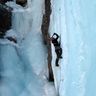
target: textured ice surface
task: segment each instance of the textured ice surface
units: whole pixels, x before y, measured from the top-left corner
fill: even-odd
[[[95,44],[96,38],[95,39],[96,31],[96,27],[95,29],[96,23],[96,11],[96,6],[95,8],[96,1],[94,0],[93,1],[87,0],[62,0],[56,1],[58,0],[52,0],[53,5],[51,6],[53,7],[52,22],[53,28],[52,26],[50,27],[51,33],[54,32],[59,33],[57,34],[61,33],[61,40],[63,51],[63,59],[60,64],[60,68],[61,68],[59,75],[60,73],[60,80],[59,85],[57,81],[55,81],[55,85],[57,89],[59,89],[60,96],[96,96],[96,82],[95,78],[96,70],[95,71],[96,65],[96,61],[95,57],[96,51],[96,42]],[[55,70],[54,73],[56,74],[58,71],[59,70]],[[59,78],[57,74],[56,76],[55,74],[55,78]],[[53,69],[55,69],[54,66]],[[57,80],[59,79],[54,79]],[[57,86],[58,85],[60,86]]]

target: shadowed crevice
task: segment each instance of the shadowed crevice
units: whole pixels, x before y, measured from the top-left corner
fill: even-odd
[[[52,68],[52,63],[51,65],[52,58],[51,45],[50,39],[48,38],[50,38],[49,31],[50,20],[51,10],[52,12],[51,7],[51,0],[45,0],[45,14],[43,16],[41,29],[43,37],[44,44],[46,45],[48,52],[48,59],[47,57],[48,61],[47,59],[48,63],[49,75],[49,81],[54,81],[53,73]]]

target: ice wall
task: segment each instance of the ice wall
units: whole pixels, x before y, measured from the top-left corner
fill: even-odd
[[[44,83],[46,82],[41,82],[41,78],[38,76],[37,75],[41,74],[42,76],[44,69],[47,63],[45,63],[46,61],[46,56],[44,47],[42,43],[42,37],[40,27],[41,27],[43,12],[44,1],[41,2],[41,0],[28,0],[28,5],[25,7],[24,8],[17,4],[13,2],[8,2],[7,4],[13,8],[12,27],[13,32],[15,32],[17,36],[17,44],[14,44],[14,42],[9,41],[5,39],[4,40],[0,40],[0,96],[43,96],[44,94]],[[38,89],[38,93],[37,91]],[[42,71],[42,74],[41,73]]]
[[[29,63],[30,62],[32,65],[34,70],[37,74],[40,74],[34,69],[38,69],[39,72],[42,70],[39,68],[38,67],[42,66],[42,69],[44,64],[45,64],[45,60],[42,60],[43,63],[38,65],[38,64],[41,60],[43,58],[41,58],[37,60],[35,59],[38,59],[34,57],[38,57],[36,55],[40,56],[41,53],[42,55],[42,57],[45,53],[44,48],[43,49],[40,47],[45,47],[41,45],[43,45],[42,42],[41,26],[42,22],[42,18],[44,10],[44,0],[42,0],[42,2],[39,0],[40,1],[36,0],[32,1],[33,0],[28,0],[28,3],[26,7],[23,7],[19,5],[15,4],[12,2],[11,2],[7,5],[11,5],[9,6],[13,7],[14,11],[13,9],[13,14],[12,25],[13,23],[12,29],[16,31],[17,35],[18,44],[23,48],[21,49],[26,57]],[[32,59],[33,57],[34,59],[34,60]],[[35,64],[32,64],[33,62]],[[37,49],[40,48],[39,50]],[[45,57],[47,56],[44,56],[44,58]]]
[[[52,10],[51,18],[50,22],[51,20],[50,25],[50,36],[51,34],[51,37],[54,32],[60,35],[60,39],[61,43],[64,43],[60,46],[64,47],[63,49],[64,53],[63,58],[66,58],[66,60],[63,59],[59,61],[59,65],[61,66],[57,67],[55,65],[56,55],[55,50],[53,44],[52,45],[52,51],[53,49],[52,54],[52,63],[53,71],[55,80],[54,84],[55,82],[55,87],[58,95],[59,93],[60,87],[62,82],[64,82],[64,78],[65,72],[64,72],[65,70],[63,69],[67,69],[64,67],[66,66],[67,58],[67,50],[66,46],[67,38],[66,31],[65,18],[65,14],[64,1],[62,0],[57,1],[55,0],[51,0],[51,4]],[[63,89],[62,93],[64,91]],[[63,41],[62,39],[63,36]],[[64,71],[60,71],[63,70],[64,70]],[[63,64],[64,62],[64,66]]]
[[[61,66],[60,64],[61,70],[59,74],[61,75],[61,77],[59,82],[61,86],[57,86],[55,87],[59,89],[59,92],[60,96],[96,96],[96,82],[95,78],[96,70],[95,71],[96,63],[95,55],[96,51],[96,46],[95,42],[96,38],[95,39],[96,31],[95,27],[96,25],[96,21],[95,23],[96,17],[96,9],[95,4],[96,6],[96,1],[94,0],[93,1],[87,0],[62,0],[56,1],[58,0],[52,0],[52,6],[53,10],[52,19],[53,17],[51,24],[54,26],[52,27],[51,28],[51,32],[54,32],[61,33],[61,40],[63,51],[63,59],[61,62]],[[58,85],[58,82],[55,81],[56,84],[54,85]],[[54,78],[58,78],[56,74]],[[54,73],[58,72],[56,71],[56,69]]]
[[[28,83],[29,83],[31,78],[30,77],[28,74],[29,73],[33,72],[31,71],[29,66],[26,65],[26,63],[22,62],[21,58],[19,56],[18,51],[16,47],[10,43],[9,44],[5,43],[6,44],[0,44],[0,69],[1,67],[0,74],[1,78],[0,79],[0,92],[1,96],[5,96],[7,95],[12,96],[16,96],[20,94],[24,89]],[[24,78],[27,76],[27,79]],[[25,71],[26,69],[26,73]],[[29,71],[30,69],[30,72]]]

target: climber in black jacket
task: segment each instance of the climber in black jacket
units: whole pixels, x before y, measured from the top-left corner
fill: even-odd
[[[57,54],[56,63],[55,61],[56,66],[60,66],[59,65],[58,63],[60,58],[62,58],[62,49],[60,45],[60,42],[58,41],[59,37],[60,36],[56,33],[54,33],[51,38],[51,40],[55,48],[56,56]]]

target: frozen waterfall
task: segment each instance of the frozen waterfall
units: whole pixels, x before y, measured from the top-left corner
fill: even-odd
[[[47,54],[47,50],[44,44],[43,44],[41,28],[43,13],[44,15],[45,9],[44,0],[27,0],[27,4],[24,8],[18,4],[16,4],[16,0],[12,1],[5,4],[13,8],[12,15],[12,29],[8,31],[8,34],[4,37],[9,36],[14,36],[17,40],[18,43],[15,44],[15,43],[6,39],[0,39],[0,96],[96,96],[96,81],[95,77],[96,73],[95,67],[96,69],[96,57],[95,59],[96,47],[95,40],[96,31],[95,26],[96,28],[96,1],[94,0],[51,0],[51,5],[52,11],[50,19],[50,26],[49,31],[51,37],[54,32],[59,34],[60,36],[61,46],[63,50],[63,59],[60,59],[59,64],[61,66],[57,67],[55,65],[56,55],[53,44],[51,44],[52,54],[52,66],[54,77],[54,83],[49,83],[46,78],[48,75]]]

